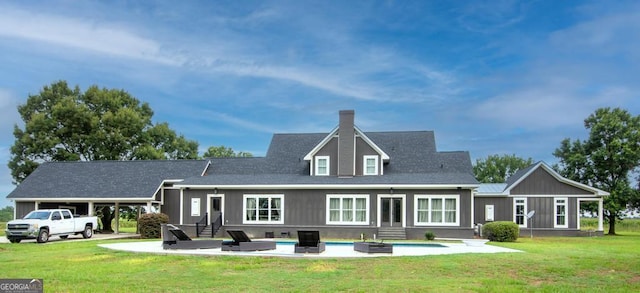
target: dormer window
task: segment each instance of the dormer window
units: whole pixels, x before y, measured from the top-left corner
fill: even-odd
[[[364,166],[363,167],[363,175],[378,175],[378,156],[374,155],[366,155],[368,156],[364,156],[363,161]]]
[[[318,176],[328,176],[329,174],[329,167],[330,157],[328,156],[316,156],[315,159],[315,175]]]

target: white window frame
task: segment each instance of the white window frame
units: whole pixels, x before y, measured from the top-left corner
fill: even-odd
[[[369,225],[370,213],[370,194],[326,194],[326,225]],[[353,221],[343,221],[343,199],[346,198],[353,199],[353,204],[352,208],[353,216]],[[330,212],[330,205],[331,199],[340,199],[340,221],[331,221]],[[356,199],[365,199],[365,205],[366,209],[365,214],[365,221],[356,221],[356,209],[357,205],[356,203]]]
[[[517,205],[523,205],[524,207],[522,216],[523,218],[523,223],[522,225],[518,224],[518,226],[522,228],[526,228],[528,225],[527,210],[528,212],[527,202],[527,198],[522,197],[518,197],[513,199],[513,222],[517,224]],[[520,200],[524,201],[522,203],[518,203],[519,199]]]
[[[379,174],[378,169],[379,171],[379,165],[378,156],[376,155],[367,155],[363,156],[363,175],[367,176],[370,175],[377,175]],[[367,164],[367,163],[369,159],[373,159],[374,161],[374,172],[372,173],[367,172],[368,167]]]
[[[568,219],[569,221],[568,212],[568,198],[554,198],[554,228],[568,228]],[[563,206],[564,208],[564,214],[562,215],[558,214],[558,210],[557,210],[559,206]],[[564,217],[564,224],[558,224],[558,219],[559,215]],[[559,201],[564,201],[563,203],[559,203]]]
[[[284,194],[243,194],[243,212],[242,214],[243,224],[284,224],[284,219],[285,203]],[[247,220],[247,200],[251,198],[255,199],[258,205],[260,198],[267,198],[270,206],[271,202],[271,199],[277,198],[280,199],[280,215],[279,220],[271,220],[271,213],[272,209],[269,205],[268,212],[268,220],[259,220],[259,215],[256,215],[256,220]],[[256,214],[259,210],[259,208],[256,208]]]
[[[200,203],[200,198],[191,198],[191,216],[194,217],[199,217],[200,215],[200,211],[201,207]]]
[[[414,197],[414,226],[460,226],[460,216],[461,212],[460,207],[460,194],[450,195],[432,195],[416,194]],[[455,222],[445,222],[446,216],[446,208],[446,199],[456,199],[456,210]],[[432,201],[434,199],[441,199],[443,204],[442,209],[442,222],[432,222],[432,210],[433,206]],[[418,212],[418,203],[420,199],[426,199],[429,201],[427,222],[419,222]]]
[[[330,156],[316,156],[314,162],[314,175],[319,176],[329,176],[330,174]],[[326,160],[326,173],[320,173],[319,170],[319,161],[321,160]]]

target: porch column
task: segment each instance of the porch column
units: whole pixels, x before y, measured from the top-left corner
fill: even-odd
[[[151,202],[147,202],[146,208],[147,212],[147,213],[151,213],[152,209],[152,204]]]
[[[182,187],[180,190],[180,204],[179,209],[180,207],[179,214],[180,218],[179,220],[179,224],[181,225],[183,224],[184,204],[184,190]]]
[[[120,218],[119,211],[119,204],[117,201],[115,204],[115,217],[116,221],[115,225],[115,229],[114,233],[117,234],[119,234],[119,216]]]
[[[94,214],[94,203],[92,202],[88,202],[88,216],[93,216]]]
[[[598,201],[598,231],[604,231],[603,226],[603,198],[600,198]]]

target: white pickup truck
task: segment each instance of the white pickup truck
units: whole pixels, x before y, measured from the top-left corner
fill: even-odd
[[[47,242],[50,236],[56,235],[64,239],[73,234],[81,234],[85,238],[90,238],[93,234],[93,230],[98,228],[97,217],[76,217],[67,209],[45,209],[32,211],[22,219],[14,220],[8,222],[5,232],[7,239],[12,243],[18,243],[23,239],[36,239],[38,243],[43,243]]]

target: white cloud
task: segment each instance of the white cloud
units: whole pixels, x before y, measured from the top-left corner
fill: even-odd
[[[14,124],[18,124],[20,120],[19,114],[17,110],[17,107],[19,103],[19,100],[7,90],[0,88],[0,113],[3,113],[0,116],[0,143],[3,143],[5,137],[12,137],[13,127]]]
[[[128,58],[151,61],[169,65],[177,65],[182,62],[175,56],[166,56],[162,51],[161,45],[156,41],[140,36],[124,27],[96,22],[91,22],[78,18],[74,18],[16,9],[4,5],[0,10],[0,35],[8,37],[38,42],[43,42],[87,51]]]

